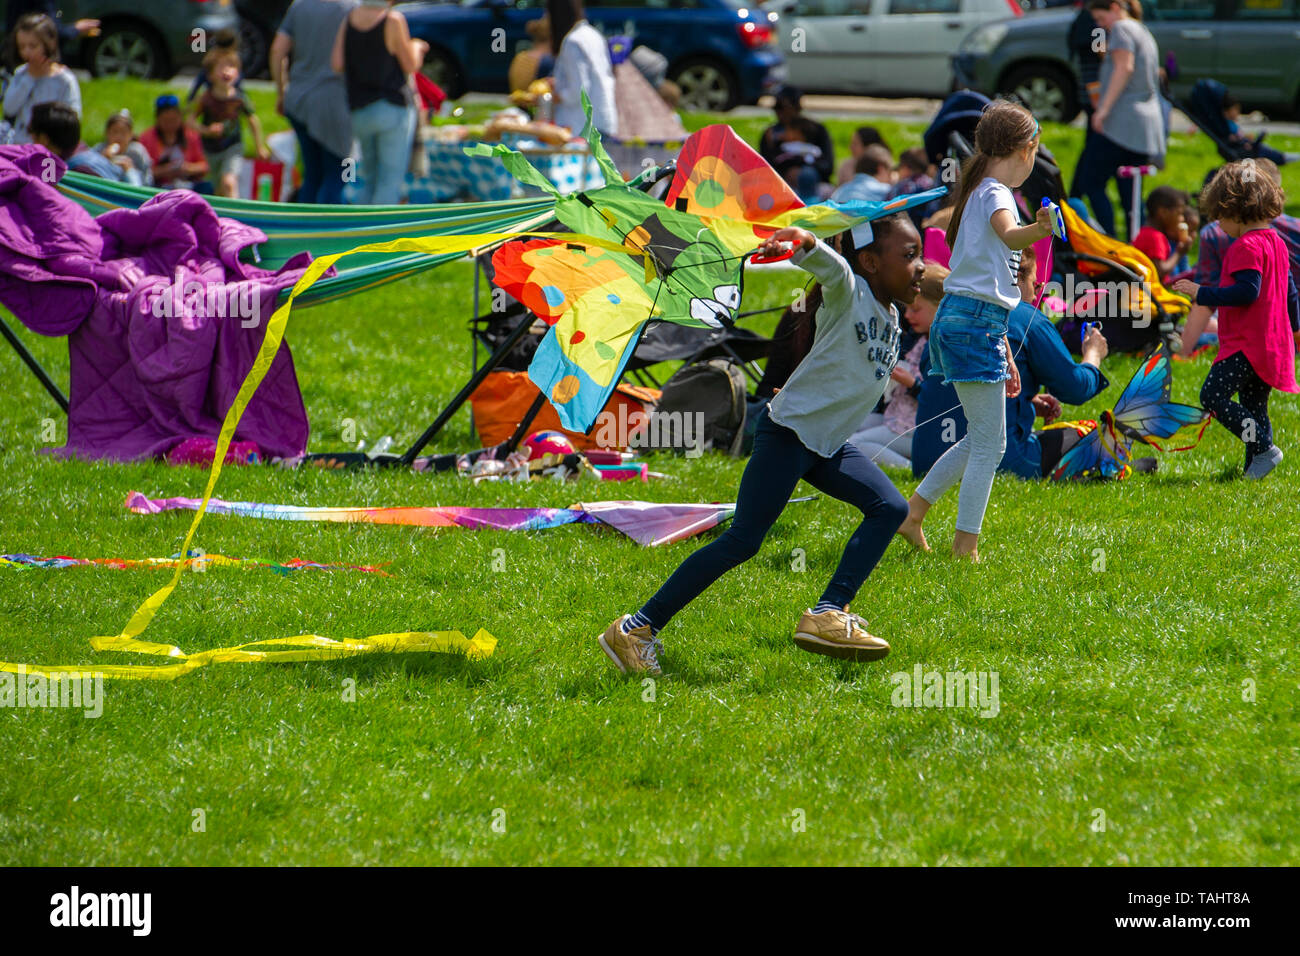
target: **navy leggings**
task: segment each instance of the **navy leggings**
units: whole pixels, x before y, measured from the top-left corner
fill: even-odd
[[[332,153],[309,133],[304,123],[292,118],[288,119],[296,134],[303,163],[303,177],[296,200],[301,203],[316,204],[343,204],[343,158]]]
[[[757,427],[753,453],[742,476],[734,519],[723,534],[688,557],[640,611],[656,630],[666,625],[671,618],[725,573],[753,557],[784,508],[801,478],[818,490],[858,508],[865,518],[853,533],[822,599],[843,607],[850,603],[884,552],[908,513],[907,502],[882,471],[853,445],[844,444],[830,459],[808,450],[793,431],[770,420],[765,410]]]
[[[1272,387],[1260,378],[1244,352],[1237,352],[1213,364],[1200,391],[1201,404],[1230,431],[1245,443],[1251,456],[1265,452],[1272,444],[1272,431],[1267,408]],[[1254,441],[1247,441],[1248,429],[1253,429]],[[1240,403],[1230,400],[1234,393],[1239,393]]]

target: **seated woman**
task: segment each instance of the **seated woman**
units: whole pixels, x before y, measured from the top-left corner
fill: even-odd
[[[1017,279],[1023,301],[1009,313],[1007,335],[1023,386],[1017,398],[1007,399],[1006,447],[999,469],[1027,478],[1040,478],[1050,473],[1078,439],[1076,431],[1066,428],[1034,432],[1034,419],[1041,415],[1047,424],[1060,415],[1061,402],[1074,405],[1085,403],[1110,384],[1099,368],[1109,348],[1099,329],[1090,328],[1083,343],[1081,363],[1075,363],[1053,324],[1034,307],[1036,261],[1032,247],[1023,251]],[[925,474],[952,443],[959,441],[968,427],[954,388],[940,378],[923,378],[917,412],[919,424],[912,439],[912,471],[917,478]],[[923,374],[928,368],[928,354],[923,361]],[[1040,388],[1049,389],[1049,393],[1038,394]]]
[[[927,263],[920,294],[904,312],[904,319],[917,337],[909,350],[901,357],[890,376],[896,385],[883,413],[872,413],[859,431],[848,440],[878,465],[905,468],[909,467],[912,451],[912,436],[917,420],[918,397],[922,388],[921,362],[927,351],[928,334],[943,294],[943,282],[950,270],[936,263]]]
[[[198,189],[208,177],[209,166],[197,132],[185,125],[178,98],[173,94],[162,94],[155,102],[155,124],[143,132],[140,139],[152,162],[151,172],[155,185],[162,189]]]
[[[104,141],[95,146],[94,150],[112,162],[122,172],[122,180],[133,185],[152,186],[152,161],[147,149],[134,137],[133,120],[129,110],[123,109],[107,118],[105,128]]]
[[[8,143],[26,144],[34,141],[29,129],[33,108],[40,103],[59,103],[67,106],[80,118],[82,104],[78,81],[72,71],[60,62],[57,28],[53,20],[44,14],[28,14],[19,20],[14,31],[14,41],[23,63],[17,70],[4,93],[3,108],[4,118],[8,126]]]

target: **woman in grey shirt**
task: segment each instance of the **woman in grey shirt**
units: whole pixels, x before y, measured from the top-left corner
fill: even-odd
[[[1125,241],[1135,234],[1138,224],[1126,221],[1132,206],[1134,179],[1116,176],[1119,167],[1152,164],[1163,166],[1166,149],[1166,138],[1159,93],[1159,53],[1153,37],[1140,21],[1141,11],[1139,0],[1090,0],[1088,7],[1097,25],[1106,31],[1106,54],[1100,70],[1101,97],[1090,124],[1071,188],[1071,196],[1087,197],[1097,221],[1108,234],[1116,235],[1114,212],[1105,191],[1108,180],[1115,178],[1126,217]]]
[[[303,203],[336,204],[343,203],[344,159],[352,153],[353,133],[344,80],[331,69],[331,53],[340,25],[359,0],[294,0],[279,28],[270,52],[270,70],[280,92],[276,110],[286,116],[296,133],[303,162],[303,178],[296,200]]]

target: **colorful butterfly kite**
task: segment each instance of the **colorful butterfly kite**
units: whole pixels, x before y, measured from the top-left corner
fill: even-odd
[[[1159,346],[1146,357],[1118,400],[1113,411],[1104,411],[1100,422],[1064,455],[1051,476],[1053,480],[1080,478],[1123,479],[1131,473],[1131,445],[1136,441],[1164,451],[1156,439],[1167,439],[1184,427],[1199,424],[1208,423],[1208,413],[1199,407],[1169,402],[1172,380],[1171,352],[1167,346]],[[1194,444],[1170,450],[1180,452]]]
[[[554,238],[513,241],[501,247],[493,257],[496,283],[550,325],[528,371],[532,380],[552,402],[565,428],[589,431],[618,382],[647,322],[656,320],[714,329],[732,324],[741,300],[744,262],[766,236],[785,226],[798,226],[824,237],[934,199],[946,192],[942,188],[885,202],[858,201],[805,206],[780,176],[727,126],[711,126],[694,133],[684,144],[667,194],[659,200],[637,188],[642,179],[626,183],[604,150],[589,115],[583,135],[605,178],[605,187],[564,196],[519,153],[503,145],[470,147],[470,155],[497,155],[516,178],[556,196],[555,218],[576,233],[573,243]],[[583,240],[583,236],[601,240],[599,247]]]

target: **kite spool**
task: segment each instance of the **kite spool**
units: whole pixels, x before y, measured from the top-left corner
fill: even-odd
[[[795,243],[784,243],[782,252],[772,256],[763,256],[756,252],[750,256],[750,260],[751,264],[770,264],[785,261],[791,258],[794,254],[798,247]]]

